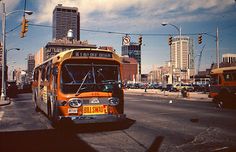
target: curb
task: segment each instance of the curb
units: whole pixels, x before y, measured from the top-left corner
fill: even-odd
[[[11,100],[3,100],[5,101],[0,100],[0,106],[5,106],[10,104],[11,102]]]
[[[137,92],[125,92],[125,94],[133,94],[145,96],[154,96],[166,99],[172,99],[172,100],[174,99],[178,100],[193,101],[208,102],[212,102],[212,99],[210,98],[184,98],[180,96],[172,95],[163,95],[154,93],[150,93],[146,92],[147,93]]]

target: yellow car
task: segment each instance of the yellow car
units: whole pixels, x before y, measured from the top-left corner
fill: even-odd
[[[189,92],[190,92],[194,91],[194,86],[193,88],[192,84],[185,84],[181,83],[181,84],[182,85],[178,84],[174,87],[179,91],[180,91],[184,88]]]

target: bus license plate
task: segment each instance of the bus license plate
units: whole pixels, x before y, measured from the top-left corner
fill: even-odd
[[[103,114],[107,114],[107,106],[105,105],[95,105],[91,106],[92,105],[88,106],[83,106],[83,115],[96,115]]]
[[[76,108],[69,108],[68,110],[68,114],[77,114],[78,113],[78,109]]]

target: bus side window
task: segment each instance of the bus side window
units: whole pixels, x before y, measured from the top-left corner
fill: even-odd
[[[54,88],[57,88],[57,83],[58,71],[58,67],[56,66],[54,66],[52,70],[53,78]]]
[[[46,72],[45,66],[42,67],[41,76],[41,81],[44,81],[45,80],[45,76]]]
[[[48,82],[50,78],[51,68],[52,67],[48,66],[47,66],[46,70],[47,68],[46,73],[46,79]]]
[[[232,75],[229,73],[224,73],[224,77],[225,81],[232,81]]]
[[[232,73],[232,80],[235,81],[236,81],[236,72]]]
[[[52,72],[54,76],[57,76],[58,72],[58,68],[55,66],[54,65],[53,70]]]

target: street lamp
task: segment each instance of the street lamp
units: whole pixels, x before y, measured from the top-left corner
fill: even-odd
[[[5,62],[7,65],[7,56],[8,52],[13,51],[11,50],[15,50],[19,51],[21,49],[19,48],[12,48],[10,49],[6,49],[5,56]]]
[[[19,51],[21,49],[19,48],[13,48],[6,50],[8,52],[12,50],[16,50]]]
[[[169,25],[173,27],[178,31],[179,35],[180,49],[181,50],[182,50],[181,37],[181,27],[177,27],[176,25],[166,22],[162,22],[161,25],[164,26]],[[171,48],[170,50],[170,63],[172,67],[171,53]],[[182,69],[182,60],[180,60],[181,65],[180,63],[180,69]],[[182,58],[182,51],[180,51],[180,55]],[[181,80],[181,75],[180,77],[180,82]]]
[[[5,79],[5,75],[6,57],[5,52],[6,54],[6,44],[5,40],[6,36],[6,17],[11,14],[18,12],[23,12],[29,15],[30,15],[34,12],[26,10],[18,10],[12,11],[8,13],[7,14],[5,8],[5,4],[6,3],[2,2],[2,33],[3,37],[2,39],[3,43],[2,48],[2,81],[1,96],[1,100],[3,103],[4,105],[6,94],[6,88]]]

